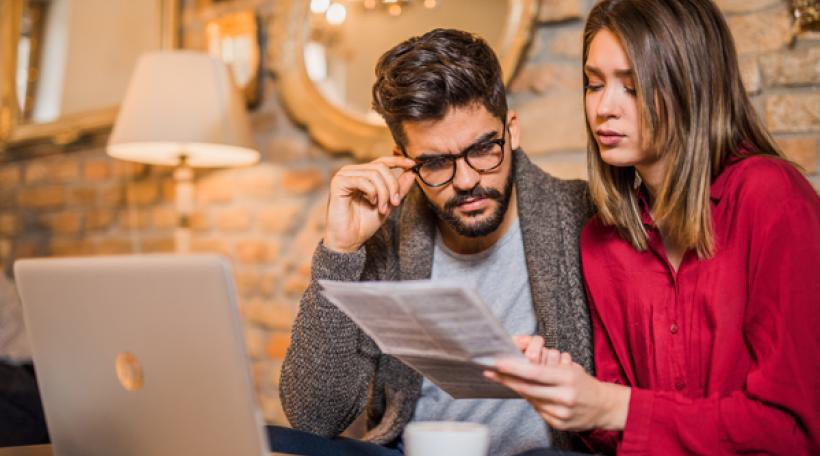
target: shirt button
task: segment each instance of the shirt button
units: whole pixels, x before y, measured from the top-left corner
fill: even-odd
[[[684,389],[685,387],[685,383],[682,379],[678,379],[674,385],[676,390],[680,391]]]
[[[679,329],[678,325],[673,323],[670,327],[670,331],[673,335],[678,333]]]

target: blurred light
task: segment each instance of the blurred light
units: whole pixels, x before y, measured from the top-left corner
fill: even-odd
[[[366,9],[374,9],[376,6],[376,0],[364,0],[363,5]]]
[[[330,5],[330,0],[311,0],[310,7],[311,12],[318,14],[325,13],[323,12],[327,11]]]
[[[334,25],[340,25],[345,21],[346,17],[346,9],[343,4],[337,3],[333,3],[327,10],[326,15],[326,19],[329,24]]]
[[[424,0],[424,6],[429,9],[432,9],[436,7],[437,5],[437,0]]]
[[[401,15],[402,11],[402,10],[401,6],[397,4],[394,4],[390,6],[389,5],[388,12],[391,16],[397,16]]]

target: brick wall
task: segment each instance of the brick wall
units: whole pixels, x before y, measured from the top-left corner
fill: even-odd
[[[322,234],[327,182],[336,169],[353,161],[350,157],[327,154],[288,118],[276,96],[276,81],[266,77],[264,103],[251,114],[257,143],[262,153],[262,163],[250,168],[196,172],[197,209],[192,219],[192,248],[196,251],[223,253],[232,259],[254,377],[266,418],[273,423],[286,423],[276,395],[280,365],[289,340],[289,330],[301,293],[308,283],[310,254]],[[105,136],[99,136],[68,153],[0,164],[0,260],[7,272],[15,258],[38,256],[85,255],[172,251],[174,216],[171,168],[118,162],[104,155]],[[820,182],[817,173],[817,152],[820,122],[820,35],[804,34],[793,39],[788,8],[783,0],[719,0],[738,42],[746,84],[761,114],[785,151],[805,169],[817,187]],[[511,106],[519,112],[523,129],[523,145],[533,159],[548,171],[562,177],[585,177],[585,143],[580,76],[581,30],[592,0],[544,0],[531,47],[510,89]],[[188,28],[201,26],[196,17],[215,13],[188,8],[185,15]],[[274,11],[269,1],[249,2],[265,12]]]

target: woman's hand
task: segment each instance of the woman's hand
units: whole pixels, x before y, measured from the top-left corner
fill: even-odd
[[[510,388],[526,399],[553,429],[579,431],[595,429],[614,430],[623,430],[627,415],[631,390],[625,386],[602,382],[590,375],[579,365],[573,362],[569,354],[545,348],[541,336],[520,336],[512,338],[530,362],[526,363],[515,360],[499,360],[496,364],[497,372],[485,371],[485,376]]]

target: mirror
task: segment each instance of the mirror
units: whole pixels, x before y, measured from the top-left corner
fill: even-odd
[[[175,46],[179,0],[112,1],[108,0],[0,0],[0,27],[2,35],[0,61],[0,149],[48,137],[56,144],[69,144],[85,132],[110,127],[115,119],[118,104],[125,91],[133,68],[139,55],[146,51]]]
[[[381,117],[370,108],[375,65],[379,57],[392,46],[412,36],[420,35],[436,27],[457,28],[479,34],[493,47],[499,58],[507,84],[530,37],[531,28],[537,12],[538,2],[534,0],[291,0],[283,3],[271,30],[274,40],[272,61],[280,83],[280,94],[288,110],[297,122],[304,124],[316,141],[332,152],[351,152],[360,159],[369,159],[388,154],[394,144]]]

